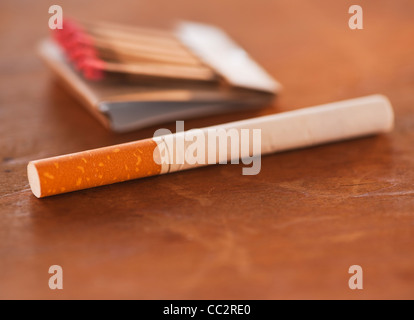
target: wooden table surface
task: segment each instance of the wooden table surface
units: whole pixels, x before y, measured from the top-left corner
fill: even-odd
[[[267,156],[262,158],[262,170],[258,176],[242,176],[241,165],[222,165],[113,185],[39,200],[30,191],[26,175],[26,164],[31,160],[125,142],[153,136],[156,127],[121,135],[108,132],[68,93],[56,81],[34,52],[37,42],[48,34],[49,1],[1,0],[0,10],[0,298],[57,298],[218,299],[344,298],[414,298],[414,2],[410,0],[320,1],[238,1],[147,0],[143,1],[60,1],[65,15],[168,28],[177,19],[187,19],[215,24],[225,29],[284,86],[284,90],[272,105],[263,110],[186,121],[186,129],[220,123],[376,93],[388,95],[396,111],[396,128],[389,134]],[[348,9],[351,4],[360,4],[364,11],[364,30],[350,30]],[[348,267],[359,264],[364,270],[364,290],[349,290]],[[48,286],[50,265],[60,265],[63,269],[64,289],[52,291]],[[162,125],[173,130],[174,123]]]

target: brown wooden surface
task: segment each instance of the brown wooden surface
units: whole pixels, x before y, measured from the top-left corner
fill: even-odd
[[[396,128],[392,134],[267,156],[262,159],[262,172],[257,176],[243,176],[239,165],[215,166],[110,186],[39,200],[31,194],[26,177],[26,164],[31,160],[134,140],[153,136],[155,127],[123,135],[110,134],[55,82],[50,72],[35,55],[34,46],[47,32],[49,1],[1,0],[0,8],[0,298],[218,298],[264,298],[414,298],[414,2],[410,0],[382,1],[224,1],[220,0],[208,1],[61,1],[65,15],[134,24],[167,27],[179,18],[208,22],[222,27],[235,38],[284,85],[284,91],[274,104],[261,113],[272,113],[380,92],[389,97],[396,111]],[[186,128],[205,126],[258,115],[254,112],[186,121]],[[348,6],[358,3],[364,8],[364,31],[351,31],[348,27]],[[51,291],[48,287],[48,267],[54,264],[62,265],[64,273],[64,291]],[[364,291],[353,291],[348,288],[348,268],[356,263],[364,269]]]

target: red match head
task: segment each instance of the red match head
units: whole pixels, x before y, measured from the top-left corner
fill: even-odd
[[[58,44],[63,48],[67,56],[74,66],[77,69],[83,73],[84,77],[90,80],[101,80],[104,76],[103,69],[104,61],[100,60],[96,49],[93,42],[93,38],[77,23],[71,20],[65,19],[63,22],[63,29],[57,29],[53,31],[53,37]]]

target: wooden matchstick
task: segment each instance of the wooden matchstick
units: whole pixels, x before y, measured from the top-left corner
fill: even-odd
[[[209,67],[195,66],[173,65],[162,65],[154,63],[121,63],[111,62],[95,59],[86,59],[83,63],[81,67],[84,71],[84,75],[89,79],[94,80],[98,80],[104,77],[104,73],[120,73],[146,77],[152,77],[176,79],[195,81],[215,81],[218,79],[216,74]]]
[[[177,40],[173,43],[166,43],[162,40],[156,40],[157,36],[152,37],[136,35],[126,38],[122,36],[122,32],[116,31],[114,35],[112,30],[105,30],[94,28],[86,29],[81,25],[65,20],[64,27],[62,30],[53,31],[55,38],[59,43],[70,55],[74,51],[81,51],[86,48],[92,48],[98,51],[102,50],[116,54],[112,57],[121,58],[126,55],[129,60],[134,59],[150,59],[155,61],[196,65],[202,65],[201,61],[195,56]]]
[[[67,54],[77,68],[82,71],[85,77],[90,80],[99,80],[104,78],[105,74],[116,73],[122,73],[147,77],[151,77],[192,80],[193,81],[212,81],[217,80],[217,75],[211,68],[206,66],[198,59],[191,54],[180,45],[160,46],[154,42],[150,44],[137,41],[134,42],[105,37],[105,35],[93,36],[84,31],[83,27],[71,21],[65,21],[64,29],[54,33],[55,38],[58,42],[65,50]]]

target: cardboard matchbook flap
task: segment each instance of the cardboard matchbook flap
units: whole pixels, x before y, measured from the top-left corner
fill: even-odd
[[[225,33],[220,29],[216,27],[204,24],[188,22],[183,22],[178,25],[176,33],[180,40],[194,52],[198,57],[222,76],[233,86],[249,89],[275,93],[280,89],[281,85],[276,81],[248,55],[246,51],[240,47]]]

